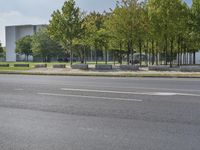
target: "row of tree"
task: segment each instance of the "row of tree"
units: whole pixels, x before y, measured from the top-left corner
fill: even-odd
[[[63,56],[64,52],[64,49],[60,46],[59,42],[57,42],[51,39],[48,33],[46,28],[42,28],[40,31],[35,34],[31,36],[26,36],[23,38],[22,38],[16,42],[16,53],[25,55],[27,61],[29,60],[29,56],[34,56],[35,58],[39,58],[38,60],[46,62],[51,61],[52,56],[53,57],[56,57]]]
[[[133,54],[137,52],[142,60],[142,54],[146,54],[149,58],[152,64],[168,64],[173,65],[173,60],[177,59],[176,65],[184,64],[188,53],[193,54],[193,63],[195,63],[195,54],[200,48],[200,0],[193,0],[193,3],[191,7],[181,0],[148,0],[144,1],[134,0],[122,0],[116,2],[116,7],[109,12],[99,13],[95,12],[87,13],[81,11],[79,7],[77,7],[74,0],[66,0],[61,10],[54,11],[49,24],[46,30],[39,32],[28,40],[32,40],[32,51],[28,55],[33,53],[47,57],[49,57],[64,53],[70,55],[70,60],[72,65],[74,53],[79,53],[79,56],[86,60],[87,55],[86,50],[93,50],[95,53],[96,59],[99,51],[103,51],[105,56],[108,50],[112,50],[115,58],[122,62],[123,57],[127,59],[128,64],[133,64]],[[18,53],[22,47],[17,47]],[[107,64],[107,59],[104,60]],[[142,61],[140,61],[141,66]]]
[[[5,49],[3,47],[1,41],[0,43],[0,59],[5,57]]]

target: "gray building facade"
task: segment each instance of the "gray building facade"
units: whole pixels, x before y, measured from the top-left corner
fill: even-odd
[[[7,62],[11,62],[22,61],[24,56],[17,56],[15,52],[16,44],[17,41],[22,38],[28,35],[32,35],[41,29],[42,28],[47,26],[45,25],[20,25],[16,26],[7,26],[5,27],[6,41],[6,60]]]

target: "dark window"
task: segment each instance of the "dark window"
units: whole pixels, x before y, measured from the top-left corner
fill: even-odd
[[[37,30],[37,26],[33,26],[34,34],[35,34]]]

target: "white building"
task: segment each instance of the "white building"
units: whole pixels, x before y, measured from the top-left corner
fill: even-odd
[[[183,54],[181,55],[180,53],[180,59],[181,59],[183,63],[188,64],[193,64],[194,58],[193,57],[193,53],[186,53],[185,55]],[[200,51],[198,51],[197,53],[196,51],[195,58],[195,64],[200,64]],[[178,54],[177,56],[177,63],[178,61]]]
[[[17,57],[15,51],[16,46],[16,42],[20,39],[28,35],[32,35],[37,32],[37,31],[43,27],[47,26],[45,25],[20,25],[16,26],[6,26],[5,30],[6,36],[6,61],[9,62],[15,62],[17,61]],[[18,56],[18,59],[22,60],[23,58],[23,56]]]
[[[200,51],[196,53],[196,64],[200,64]]]

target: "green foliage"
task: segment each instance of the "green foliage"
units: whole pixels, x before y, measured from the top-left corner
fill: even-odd
[[[3,49],[1,42],[0,43],[0,58],[5,58],[6,56],[6,51],[4,47]]]
[[[171,65],[174,58],[177,54],[195,53],[200,47],[200,0],[193,0],[193,4],[191,8],[182,0],[147,0],[143,1],[139,0],[124,0],[116,2],[116,7],[108,13],[104,12],[105,13],[92,12],[88,14],[86,13],[82,13],[79,8],[75,4],[75,0],[67,0],[64,4],[61,10],[58,10],[53,13],[48,28],[48,32],[51,38],[59,42],[68,54],[69,51],[72,57],[72,49],[76,55],[83,57],[83,53],[85,53],[85,49],[96,50],[95,54],[97,55],[98,51],[108,50],[108,49],[116,51],[121,55],[122,54],[133,55],[134,52],[144,53],[149,54],[152,58],[152,64],[154,64],[154,59],[160,55],[162,60],[165,60],[166,65],[169,61]],[[130,59],[128,55],[126,59]]]
[[[191,27],[191,34],[190,32],[191,41],[193,41],[191,46],[193,46],[193,49],[197,50],[200,49],[200,1],[198,0],[193,0],[193,2],[191,10],[191,19],[190,17],[191,25],[190,23]]]
[[[2,46],[1,41],[0,44],[0,53],[1,55],[4,51],[3,47]]]
[[[0,53],[4,52],[3,51],[2,43],[0,41]]]
[[[170,64],[172,64],[173,56],[176,53],[180,53],[182,47],[187,46],[187,49],[189,49],[188,39],[190,32],[189,28],[188,28],[190,18],[189,17],[190,13],[189,8],[182,0],[149,0],[147,4],[148,11],[149,25],[149,37],[152,42],[151,45],[151,50],[153,53],[156,49],[156,53],[160,53],[164,55],[165,55],[165,60],[167,65],[167,57],[171,58],[170,59]]]
[[[81,13],[79,8],[75,6],[75,1],[73,0],[68,0],[67,2],[66,0],[61,10],[54,11],[51,18],[50,23],[48,27],[48,31],[50,35],[50,37],[54,39],[54,40],[58,40],[65,50],[69,52],[70,50],[71,58],[71,64],[72,62],[72,47],[75,42],[78,38],[80,38],[82,31],[82,13]]]
[[[32,37],[30,36],[26,36],[22,38],[16,42],[16,53],[21,54],[27,55],[26,56],[28,61],[28,56],[32,55],[32,47],[31,49]]]
[[[199,35],[200,33],[200,1],[198,0],[193,0],[193,4],[191,10],[193,17],[193,24],[195,28],[194,29]]]
[[[99,13],[93,12],[92,12],[84,18],[83,24],[85,31],[85,38],[84,38],[87,44],[94,49],[101,49],[104,44],[105,46],[105,42],[106,34],[104,28],[103,30],[104,19],[104,15]]]
[[[34,35],[33,34],[32,48],[33,54],[34,56],[38,56],[43,58],[43,60],[47,59],[49,60],[53,57],[59,56],[63,56],[64,55],[64,51],[59,44],[59,43],[51,39],[48,33],[46,28],[44,29],[43,29],[38,32]]]

